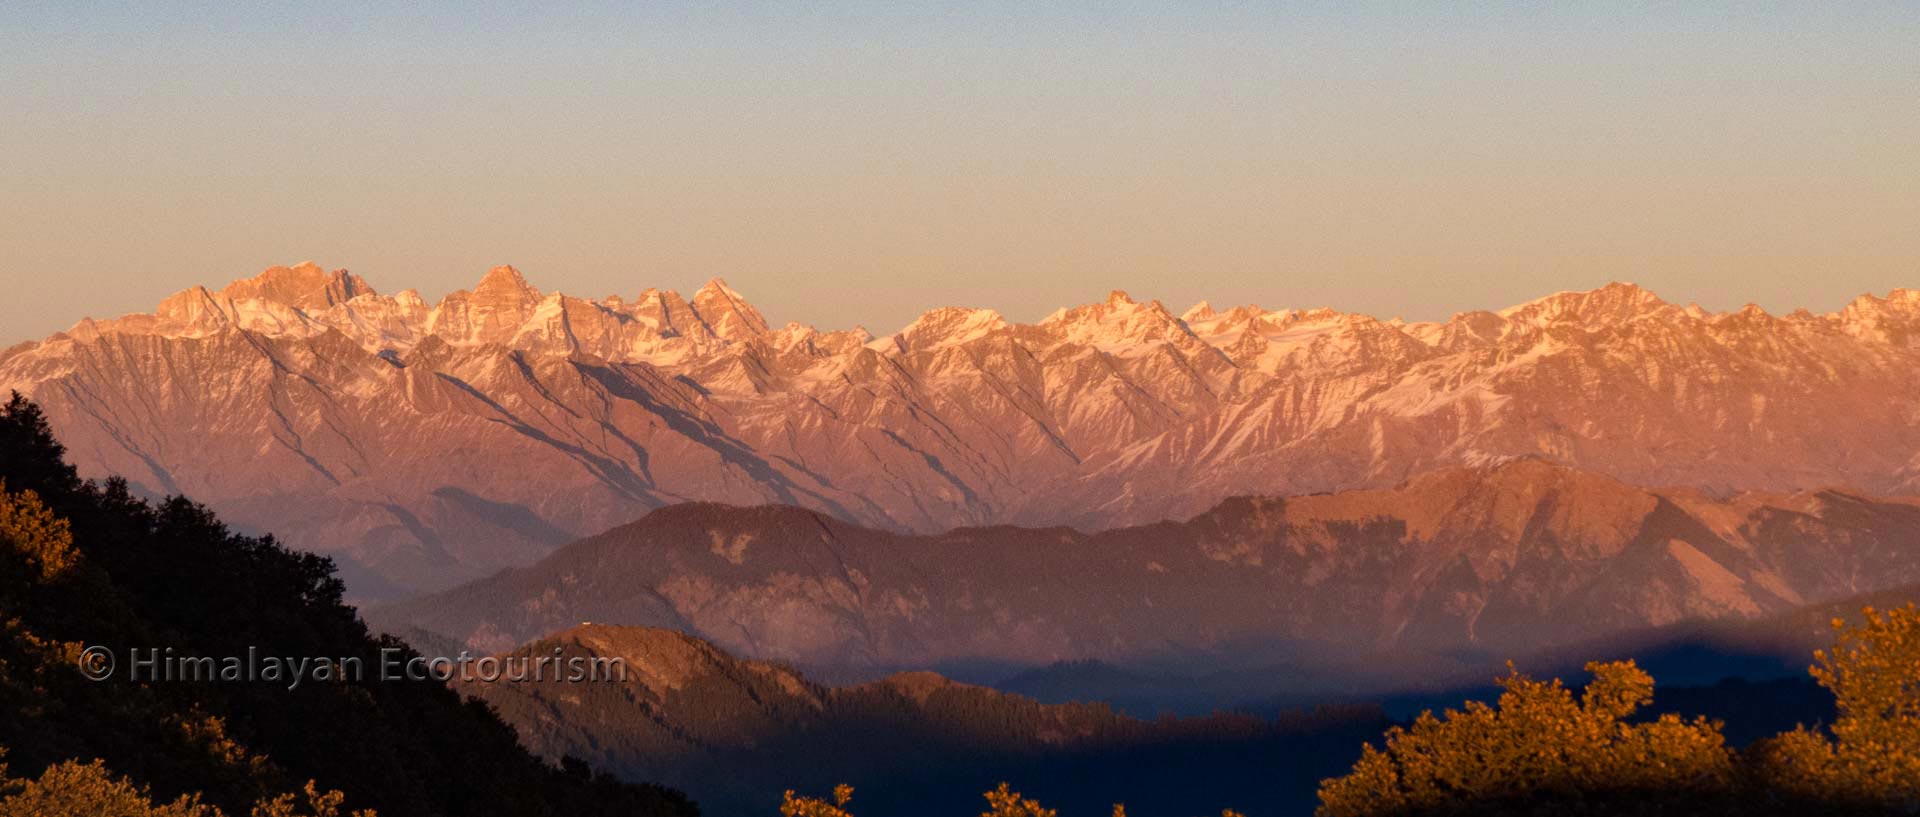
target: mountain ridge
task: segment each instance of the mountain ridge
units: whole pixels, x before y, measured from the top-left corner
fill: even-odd
[[[787,506],[676,505],[560,549],[538,563],[410,601],[369,610],[369,618],[395,633],[419,629],[483,650],[498,650],[585,621],[665,627],[696,635],[737,656],[868,672],[985,661],[1016,668],[1077,660],[1134,661],[1185,653],[1210,661],[1281,659],[1301,667],[1301,683],[1402,682],[1382,676],[1533,653],[1542,648],[1691,620],[1747,620],[1920,579],[1920,556],[1904,545],[1920,534],[1920,501],[1833,492],[1734,495],[1718,500],[1690,490],[1653,491],[1531,457],[1430,472],[1392,488],[1285,497],[1234,497],[1191,519],[1084,533],[1071,528],[969,527],[938,534],[903,534],[861,527],[812,510]]]
[[[94,321],[0,353],[0,388],[16,388],[44,405],[87,474],[121,473],[150,493],[193,493],[242,525],[339,558],[348,571],[428,591],[536,559],[559,544],[678,502],[793,503],[884,529],[929,532],[972,524],[1067,525],[1093,529],[1191,516],[1234,494],[1282,495],[1391,484],[1436,468],[1539,454],[1638,484],[1685,485],[1717,493],[1842,485],[1879,496],[1920,490],[1920,291],[1861,297],[1835,313],[1712,312],[1673,305],[1630,283],[1551,295],[1499,311],[1462,312],[1443,322],[1406,323],[1326,310],[1194,307],[1181,316],[1122,292],[1021,325],[987,309],[936,308],[891,335],[771,323],[719,278],[687,298],[667,289],[593,300],[539,290],[509,266],[430,305],[411,289],[388,297],[357,276],[308,264],[272,269],[218,291],[190,287],[148,313]]]
[[[1206,791],[1223,800],[1290,814],[1309,807],[1314,781],[1337,771],[1346,751],[1385,724],[1378,707],[1357,705],[1263,717],[1229,712],[1182,719],[1143,720],[1119,714],[1103,704],[1046,703],[925,672],[900,673],[862,684],[834,687],[817,683],[789,667],[738,658],[702,639],[666,630],[593,624],[576,626],[514,649],[511,654],[619,661],[625,673],[612,679],[577,683],[472,679],[455,682],[455,689],[484,702],[508,721],[531,751],[553,760],[573,756],[631,778],[659,779],[688,791],[708,815],[761,814],[787,789],[814,790],[850,782],[868,803],[897,813],[940,798],[974,795],[1001,780],[1033,780],[1075,806],[1121,798],[1142,812],[1177,813],[1154,790]]]

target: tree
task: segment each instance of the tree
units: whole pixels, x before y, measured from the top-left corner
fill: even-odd
[[[81,482],[39,408],[17,395],[0,407],[0,700],[0,745],[15,770],[32,781],[0,790],[2,815],[144,814],[136,800],[185,797],[229,815],[319,815],[361,808],[402,815],[691,817],[698,810],[677,791],[620,782],[604,775],[569,775],[529,754],[492,711],[439,683],[383,683],[370,676],[299,686],[268,682],[159,684],[133,681],[126,666],[106,680],[88,680],[79,659],[89,645],[116,650],[166,646],[184,655],[239,656],[257,648],[262,655],[354,657],[375,668],[400,643],[373,635],[342,598],[342,586],[327,558],[288,550],[270,537],[236,534],[208,509],[180,496],[152,502],[134,495],[124,481]],[[325,784],[305,793],[301,783],[315,780]]]
[[[221,817],[219,810],[201,803],[198,797],[184,796],[166,805],[156,805],[146,789],[111,774],[99,760],[87,764],[68,761],[48,767],[36,780],[6,780],[4,766],[0,766],[0,814],[40,817]]]
[[[342,817],[340,808],[346,796],[340,791],[321,791],[313,781],[307,781],[302,793],[306,808],[302,812],[294,794],[286,793],[272,799],[259,802],[252,810],[252,817]],[[352,817],[378,817],[372,810],[357,810],[352,813]]]
[[[1794,814],[1920,814],[1920,605],[1885,611],[1867,607],[1858,626],[1836,618],[1834,647],[1817,652],[1809,674],[1835,696],[1837,719],[1828,729],[1802,727],[1763,741],[1738,755],[1725,750],[1717,724],[1667,715],[1646,724],[1626,721],[1651,695],[1653,681],[1630,662],[1587,665],[1595,677],[1578,703],[1562,685],[1509,676],[1497,708],[1475,703],[1439,718],[1425,712],[1410,728],[1389,730],[1383,751],[1368,744],[1350,774],[1321,784],[1321,817],[1470,813]]]
[[[31,489],[15,494],[7,492],[5,480],[0,480],[0,541],[5,543],[13,556],[23,560],[29,578],[42,583],[54,580],[73,566],[76,559],[70,525],[45,506]]]
[[[1438,717],[1426,711],[1408,728],[1395,727],[1386,734],[1383,750],[1368,744],[1350,774],[1322,782],[1320,817],[1349,817],[1401,813],[1462,813],[1488,803],[1569,805],[1637,798],[1650,791],[1677,798],[1726,791],[1733,781],[1734,763],[1717,723],[1665,715],[1651,722],[1631,723],[1627,719],[1652,699],[1653,679],[1631,661],[1587,664],[1593,679],[1578,698],[1558,680],[1543,683],[1514,672],[1500,681],[1504,691],[1494,707],[1476,701]]]
[[[1865,607],[1859,627],[1835,618],[1836,643],[1831,650],[1817,651],[1810,674],[1836,697],[1837,719],[1826,732],[1803,727],[1760,744],[1753,752],[1757,778],[1793,796],[1863,806],[1873,805],[1920,812],[1920,607],[1910,604],[1887,612]]]
[[[1035,800],[1024,798],[1019,792],[1011,791],[1008,783],[1001,782],[996,789],[983,794],[989,804],[989,810],[982,813],[981,817],[1057,817],[1057,810],[1045,808]]]
[[[780,812],[783,817],[853,817],[845,808],[852,798],[853,786],[841,783],[834,788],[831,802],[818,798],[796,797],[794,790],[786,790]]]

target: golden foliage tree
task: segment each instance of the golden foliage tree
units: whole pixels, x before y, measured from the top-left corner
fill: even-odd
[[[314,781],[307,781],[300,798],[289,792],[269,800],[264,800],[254,806],[251,817],[342,817],[340,807],[345,799],[345,794],[337,790],[321,791]],[[360,810],[352,812],[352,817],[378,817],[372,810]],[[301,805],[304,799],[304,811]]]
[[[66,762],[50,766],[37,778],[30,780],[5,780],[0,783],[0,814],[39,817],[219,817],[220,811],[201,803],[197,797],[182,797],[166,805],[156,805],[147,790],[110,773],[99,760],[90,763]],[[4,766],[0,766],[0,778],[4,778]]]
[[[1320,817],[1349,817],[1410,812],[1437,813],[1466,810],[1476,803],[1540,799],[1572,803],[1597,793],[1628,791],[1707,792],[1725,789],[1733,778],[1734,763],[1717,723],[1665,715],[1651,722],[1630,723],[1627,719],[1652,699],[1653,679],[1631,661],[1587,664],[1593,680],[1579,697],[1557,680],[1542,683],[1514,672],[1499,682],[1504,690],[1495,706],[1470,701],[1462,711],[1424,712],[1409,728],[1393,728],[1386,736],[1383,750],[1367,744],[1351,774],[1322,782]]]
[[[0,541],[14,557],[24,562],[29,578],[43,582],[57,578],[73,566],[77,559],[69,523],[44,505],[34,491],[7,492],[5,482],[0,480]]]
[[[850,802],[853,792],[853,786],[841,784],[834,788],[831,802],[821,798],[795,797],[795,790],[787,790],[784,794],[780,812],[783,817],[853,817],[845,808]]]
[[[0,765],[0,815],[23,817],[224,817],[222,810],[203,802],[198,795],[186,795],[166,804],[155,804],[150,791],[110,772],[100,759],[87,763],[68,761],[49,766],[36,778],[24,781],[7,778],[5,765]],[[322,791],[310,780],[299,798],[291,793],[260,801],[252,808],[251,817],[347,817],[339,810],[346,796],[339,791]],[[354,811],[350,817],[378,817],[372,810]]]
[[[1836,643],[1831,650],[1817,651],[1810,674],[1835,696],[1837,718],[1826,733],[1804,728],[1767,740],[1754,750],[1757,777],[1774,787],[1803,798],[1850,804],[1878,804],[1920,812],[1920,607],[1911,604],[1892,610],[1864,609],[1862,625],[1855,627],[1835,618]]]
[[[980,817],[1057,817],[1057,810],[1045,808],[1035,800],[1025,798],[1018,792],[1010,790],[1009,784],[1002,782],[997,788],[984,794],[989,806],[988,810],[982,813]]]

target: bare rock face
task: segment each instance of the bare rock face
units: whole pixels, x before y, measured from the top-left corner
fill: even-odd
[[[1871,498],[1835,491],[1709,498],[1688,489],[1652,491],[1542,460],[1432,471],[1397,487],[1283,498],[1233,498],[1183,523],[1159,523],[1086,534],[1067,528],[965,527],[936,535],[909,535],[862,527],[802,508],[681,504],[568,546],[534,565],[373,612],[372,619],[396,632],[419,628],[483,650],[500,650],[584,620],[665,627],[698,635],[737,655],[876,671],[976,659],[1028,666],[1077,659],[1140,660],[1170,649],[1236,649],[1235,645],[1287,645],[1288,656],[1334,659],[1403,650],[1516,656],[1533,649],[1684,621],[1752,619],[1814,603],[1920,581],[1920,501]]]
[[[459,291],[450,294],[428,318],[427,333],[460,344],[499,344],[511,342],[533,315],[541,300],[540,292],[528,284],[517,270],[510,266],[500,266],[490,271],[471,292]]]
[[[698,314],[716,336],[730,340],[742,340],[759,336],[768,331],[768,324],[758,311],[720,279],[716,277],[697,291],[690,305],[693,311]]]
[[[291,267],[272,267],[253,278],[233,282],[219,292],[222,298],[234,300],[259,300],[277,303],[303,310],[323,310],[362,295],[375,295],[374,290],[361,279],[344,270],[328,272],[314,262],[305,262]]]
[[[659,289],[600,301],[538,291],[510,266],[430,306],[411,290],[384,296],[355,276],[310,265],[274,269],[216,292],[198,286],[170,297],[152,313],[80,322],[66,332],[0,352],[0,387],[22,390],[44,405],[84,472],[122,475],[146,490],[187,492],[241,524],[341,558],[359,592],[438,587],[538,558],[563,543],[677,502],[788,503],[885,530],[930,532],[968,524],[1070,525],[1090,529],[1193,516],[1229,496],[1389,486],[1434,469],[1539,455],[1636,484],[1787,491],[1842,485],[1877,494],[1920,492],[1920,292],[1863,297],[1835,314],[1705,313],[1624,283],[1416,325],[1324,310],[1195,307],[1181,316],[1123,293],[1022,325],[987,310],[935,309],[895,335],[771,325],[738,293],[716,279],[689,299]]]

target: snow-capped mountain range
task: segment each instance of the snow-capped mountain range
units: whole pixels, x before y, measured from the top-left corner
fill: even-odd
[[[196,286],[167,298],[153,313],[80,322],[65,332],[0,352],[0,384],[38,400],[85,473],[121,474],[146,491],[188,493],[239,523],[341,558],[359,587],[434,588],[539,557],[560,544],[683,500],[801,505],[873,527],[924,532],[996,523],[1097,528],[1192,516],[1229,496],[1388,486],[1434,468],[1538,455],[1634,483],[1722,492],[1844,486],[1879,494],[1920,493],[1920,291],[1861,297],[1836,313],[1771,315],[1755,307],[1721,314],[1670,304],[1631,283],[1553,295],[1507,309],[1414,324],[1328,310],[1193,307],[1180,314],[1122,292],[1021,325],[985,309],[936,308],[892,335],[772,324],[718,278],[688,298],[663,289],[595,300],[539,291],[509,266],[431,305],[412,290],[384,296],[358,276],[309,264],[273,268],[215,291]]]

